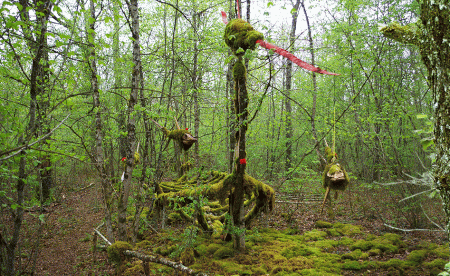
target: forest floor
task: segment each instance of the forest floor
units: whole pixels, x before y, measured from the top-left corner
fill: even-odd
[[[30,246],[38,256],[35,265],[35,275],[39,276],[74,275],[114,275],[114,268],[108,262],[106,254],[102,252],[96,254],[97,261],[95,266],[93,266],[92,236],[93,231],[101,222],[103,218],[103,210],[101,202],[101,194],[98,187],[93,185],[81,190],[62,193],[60,202],[49,206],[45,207],[45,224],[35,230],[28,227],[24,227],[25,232],[23,236],[40,237],[40,243],[38,247]],[[25,265],[25,271],[32,271],[33,263],[27,263],[27,257],[31,256],[31,251],[21,255],[24,257],[21,261]],[[26,212],[25,219],[28,226],[37,217],[31,212]]]
[[[107,258],[105,250],[97,253],[97,262],[93,266],[92,237],[93,230],[101,223],[103,215],[100,188],[93,184],[86,189],[62,193],[60,202],[46,207],[45,214],[45,223],[38,227],[36,212],[27,212],[25,218],[26,222],[23,233],[23,241],[20,262],[25,275],[34,268],[35,275],[115,275],[115,268]],[[274,211],[268,216],[258,221],[255,226],[261,229],[268,227],[274,230],[286,232],[286,229],[295,229],[295,235],[301,235],[315,230],[317,221],[322,220],[334,223],[338,222],[360,226],[364,235],[371,234],[378,236],[391,232],[399,234],[408,246],[394,254],[371,257],[372,260],[385,260],[389,258],[396,258],[404,261],[412,250],[421,249],[420,244],[428,243],[443,245],[446,241],[445,233],[424,231],[404,232],[394,231],[384,225],[389,219],[390,215],[373,201],[368,201],[366,195],[354,191],[342,194],[335,205],[335,217],[331,219],[319,214],[321,202],[316,200],[305,204],[277,203]],[[342,275],[398,275],[384,271],[365,269],[361,271],[349,270],[342,272]],[[177,224],[170,230],[180,234],[176,229],[183,225]],[[32,255],[38,253],[35,264],[34,265]],[[397,226],[405,220],[397,219]],[[38,237],[39,246],[36,246],[36,237]],[[171,275],[166,273],[154,275]]]

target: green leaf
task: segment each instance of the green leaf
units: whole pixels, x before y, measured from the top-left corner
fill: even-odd
[[[429,117],[425,114],[418,114],[416,115],[417,119],[423,119]]]
[[[421,144],[422,144],[424,150],[427,150],[427,148],[433,145],[434,145],[434,143],[433,139],[429,138],[425,138],[421,140]]]

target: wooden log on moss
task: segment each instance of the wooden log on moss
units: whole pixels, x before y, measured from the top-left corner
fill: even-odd
[[[208,275],[201,272],[194,271],[193,269],[192,269],[183,265],[181,262],[174,262],[161,257],[157,257],[149,255],[144,254],[140,252],[129,250],[127,250],[122,253],[127,256],[136,258],[141,260],[145,263],[146,262],[151,262],[161,264],[190,275],[206,276]]]

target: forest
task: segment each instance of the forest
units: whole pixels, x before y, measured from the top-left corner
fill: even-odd
[[[450,0],[207,0],[4,0],[0,8],[0,244],[0,275],[419,275],[450,275],[449,229],[450,221]]]

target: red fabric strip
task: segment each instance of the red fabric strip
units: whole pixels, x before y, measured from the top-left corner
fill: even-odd
[[[322,74],[333,75],[339,75],[341,74],[333,73],[329,72],[316,67],[301,60],[291,53],[281,48],[270,43],[266,42],[262,40],[257,40],[256,43],[258,43],[264,48],[271,50],[271,48],[275,52],[282,56],[287,58],[299,66],[307,70],[318,73]]]

